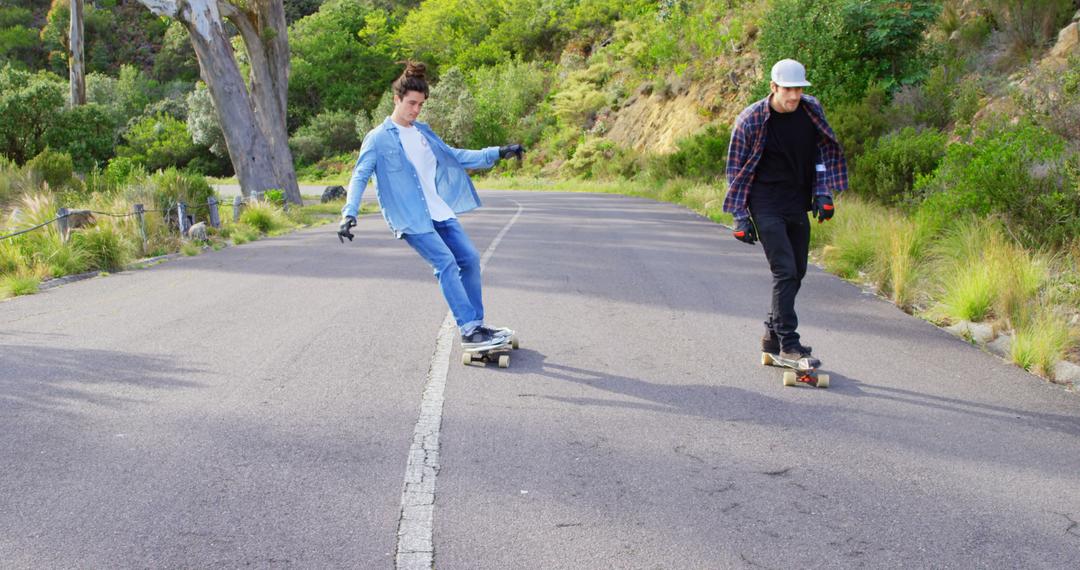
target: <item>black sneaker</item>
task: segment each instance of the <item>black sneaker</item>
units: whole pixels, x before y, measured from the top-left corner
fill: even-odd
[[[780,344],[778,336],[772,332],[766,332],[761,339],[761,349],[763,353],[774,354],[778,354],[780,351]]]
[[[467,335],[462,335],[461,340],[463,349],[474,350],[482,349],[497,346],[504,343],[505,339],[496,336],[491,333],[489,329],[481,326],[476,328],[473,332]]]

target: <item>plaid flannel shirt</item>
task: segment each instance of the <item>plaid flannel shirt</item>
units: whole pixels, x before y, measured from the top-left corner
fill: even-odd
[[[765,148],[766,124],[771,112],[768,96],[743,110],[737,118],[732,132],[726,168],[728,190],[723,206],[724,211],[732,214],[736,220],[748,218],[750,214],[747,205],[756,170]],[[846,161],[842,149],[826,119],[823,109],[817,99],[804,94],[801,101],[819,132],[818,155],[815,165],[814,195],[832,196],[847,189],[848,181]]]

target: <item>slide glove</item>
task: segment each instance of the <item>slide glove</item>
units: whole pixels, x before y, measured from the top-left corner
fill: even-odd
[[[812,211],[812,215],[821,223],[825,222],[833,217],[835,210],[832,197],[820,195],[815,197]]]
[[[355,235],[349,230],[357,225],[357,219],[353,216],[345,216],[340,223],[337,234],[341,243],[344,243],[344,238],[348,238],[351,243]]]
[[[756,231],[750,219],[746,217],[746,219],[737,220],[733,234],[736,239],[745,243],[753,245],[757,239]]]
[[[520,144],[510,144],[499,148],[499,155],[500,159],[504,159],[512,157],[516,157],[520,161],[522,158],[525,151],[524,147]]]

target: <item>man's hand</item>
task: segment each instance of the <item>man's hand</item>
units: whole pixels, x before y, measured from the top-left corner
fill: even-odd
[[[757,239],[756,231],[750,219],[746,217],[746,219],[737,220],[733,234],[736,239],[745,243],[753,245]]]
[[[812,210],[812,215],[821,223],[825,222],[833,217],[835,210],[832,198],[828,196],[815,196],[814,203]]]
[[[500,159],[504,159],[512,157],[516,157],[520,161],[522,158],[525,151],[524,147],[520,144],[510,144],[499,148],[499,155]]]
[[[337,234],[341,243],[344,243],[344,238],[348,238],[351,243],[355,235],[349,230],[357,225],[357,219],[353,216],[346,216],[341,220]]]

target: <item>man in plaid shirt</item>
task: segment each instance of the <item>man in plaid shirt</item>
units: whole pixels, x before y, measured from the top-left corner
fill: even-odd
[[[802,366],[819,367],[821,362],[811,356],[811,347],[803,345],[797,332],[798,320],[795,310],[795,298],[807,269],[810,235],[809,210],[820,223],[829,220],[834,214],[833,196],[847,188],[847,168],[842,150],[818,100],[803,93],[803,88],[812,85],[806,80],[804,67],[796,61],[788,59],[776,62],[771,71],[770,96],[745,108],[736,120],[731,137],[726,172],[729,187],[723,208],[735,217],[734,237],[750,245],[760,238],[773,275],[772,303],[762,343],[762,351],[794,361],[806,359]]]

